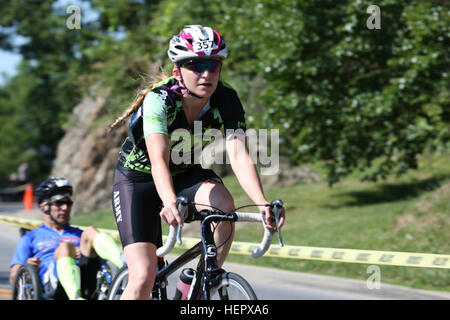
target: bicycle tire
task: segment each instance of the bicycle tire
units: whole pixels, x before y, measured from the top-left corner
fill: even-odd
[[[128,269],[127,265],[124,265],[117,273],[114,278],[108,291],[107,299],[105,300],[120,300],[120,298],[128,282]]]
[[[121,268],[112,282],[109,290],[107,296],[106,300],[120,300],[120,298],[128,282],[128,268],[126,265]],[[158,290],[162,290],[160,287]],[[150,296],[153,294],[151,293],[150,292]],[[149,297],[150,300],[152,298],[151,297]],[[159,294],[161,293],[160,291]]]
[[[257,297],[253,289],[249,283],[241,276],[235,273],[231,272],[225,272],[219,276],[220,278],[217,286],[211,289],[210,290],[210,300],[257,300]]]
[[[107,260],[105,260],[105,264],[109,269],[112,280],[117,275],[120,269],[115,265],[111,262]]]
[[[22,265],[18,270],[14,279],[12,291],[12,300],[40,300],[42,296],[42,287],[40,279],[38,274],[35,268],[27,263]]]

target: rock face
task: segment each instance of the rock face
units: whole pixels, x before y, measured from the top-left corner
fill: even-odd
[[[74,108],[69,128],[63,138],[59,143],[57,151],[57,158],[51,175],[66,177],[74,186],[74,204],[72,212],[76,214],[95,211],[95,210],[111,208],[111,193],[114,171],[121,145],[126,136],[126,125],[121,126],[108,135],[106,131],[110,123],[95,126],[95,122],[105,102],[107,94],[103,94],[94,99],[89,97],[85,98]]]
[[[74,185],[74,198],[73,215],[105,209],[112,209],[111,200],[111,193],[113,182],[114,171],[121,146],[127,134],[127,128],[125,124],[117,128],[110,134],[106,133],[110,122],[99,125],[98,119],[101,115],[101,111],[104,106],[108,93],[96,94],[96,98],[86,97],[75,107],[65,135],[58,145],[57,156],[52,172],[53,176],[61,176],[66,178]],[[308,168],[304,166],[296,167],[291,167],[287,158],[279,157],[279,173],[272,175],[260,175],[264,188],[275,186],[289,186],[301,183],[309,183],[319,181],[319,176]],[[203,167],[212,168],[218,175],[223,176],[232,173],[231,166],[227,164],[220,165],[216,164],[208,166],[202,162]],[[215,153],[220,154],[224,152],[223,144],[212,144],[207,149],[214,148]],[[223,163],[227,163],[226,156],[223,156]]]

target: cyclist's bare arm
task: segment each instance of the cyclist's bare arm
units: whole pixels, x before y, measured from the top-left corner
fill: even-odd
[[[262,184],[257,171],[256,166],[250,158],[245,135],[233,135],[229,134],[226,139],[226,149],[230,159],[232,169],[245,192],[255,204],[262,204],[269,203],[264,196]],[[264,213],[266,226],[272,230],[276,227],[281,228],[284,223],[284,210],[277,227],[270,217],[270,209],[267,207],[260,207],[260,212]]]
[[[145,139],[148,153],[152,167],[152,175],[155,182],[156,188],[159,195],[164,204],[164,208],[161,212],[161,217],[167,225],[182,224],[182,223],[175,205],[176,199],[176,195],[171,174],[169,169],[170,153],[170,146],[168,136],[160,133],[154,133],[149,135]]]
[[[13,283],[13,282],[16,274],[18,270],[21,266],[20,264],[17,264],[12,266],[10,271],[9,282],[12,287]]]

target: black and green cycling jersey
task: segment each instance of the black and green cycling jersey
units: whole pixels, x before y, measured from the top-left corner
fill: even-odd
[[[194,137],[194,133],[203,135],[207,129],[230,130],[246,129],[243,107],[235,90],[225,82],[219,81],[217,88],[193,124],[189,124],[182,107],[181,97],[170,88],[178,84],[173,76],[159,83],[147,94],[138,110],[132,116],[128,129],[128,136],[123,144],[119,157],[117,168],[126,175],[129,170],[151,174],[151,166],[144,138],[153,133],[159,133],[166,134],[169,138],[171,154],[177,151],[177,159],[184,159],[175,163],[170,156],[169,168],[173,176],[198,164],[193,157],[199,149],[211,142],[200,137]],[[201,141],[201,145],[196,144],[195,141]],[[190,143],[190,148],[185,144]]]

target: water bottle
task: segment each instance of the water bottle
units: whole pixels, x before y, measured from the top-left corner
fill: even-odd
[[[194,277],[194,273],[195,273],[194,269],[190,268],[186,268],[181,271],[181,272],[177,285],[175,295],[173,299],[176,300],[185,300],[187,297],[189,293],[191,284]]]

